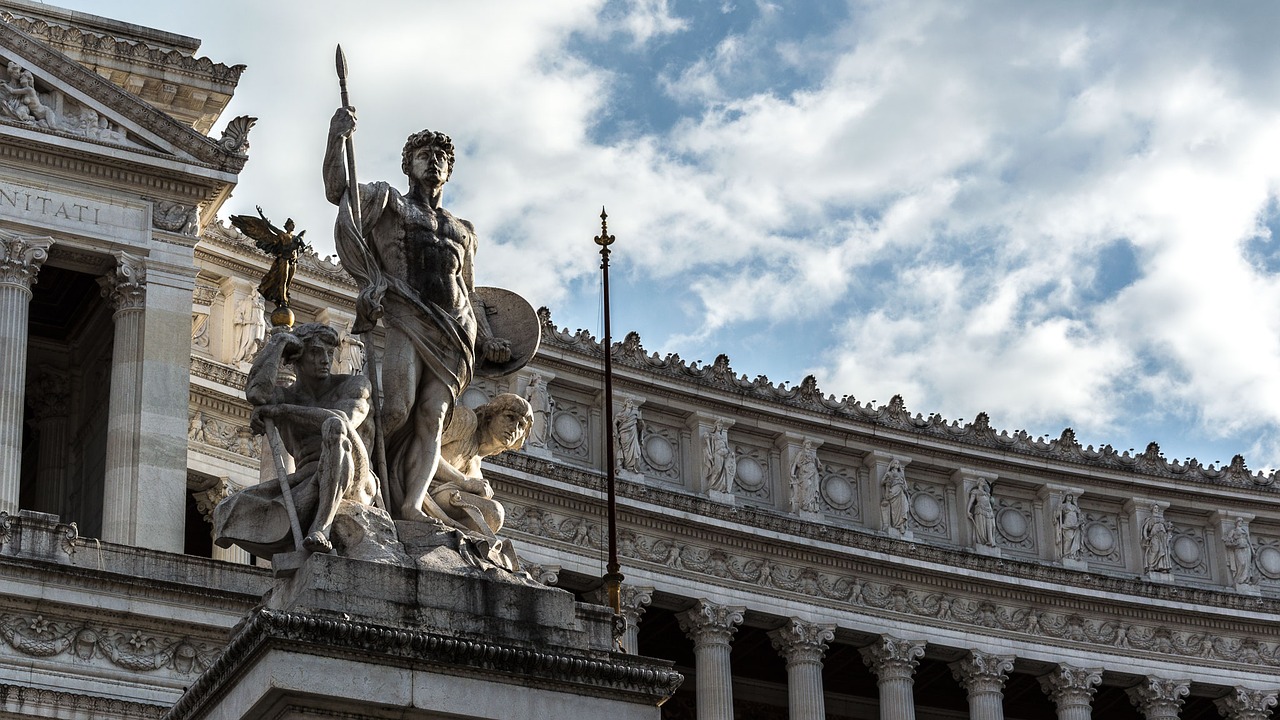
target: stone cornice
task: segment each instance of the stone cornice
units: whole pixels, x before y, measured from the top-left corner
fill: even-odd
[[[669,663],[627,656],[620,663],[618,656],[510,646],[478,639],[453,637],[433,632],[358,622],[336,617],[280,612],[259,607],[245,620],[224,651],[164,717],[168,720],[185,720],[209,698],[225,690],[252,658],[276,646],[297,651],[311,649],[321,655],[339,654],[358,657],[368,662],[399,663],[407,662],[444,668],[463,668],[491,675],[509,676],[521,684],[570,684],[583,693],[643,697],[657,704],[671,696],[684,678]]]
[[[120,720],[156,720],[164,715],[166,706],[81,694],[50,689],[29,687],[4,683],[0,685],[0,711],[23,711],[28,714],[39,707],[38,715],[44,717],[80,717],[95,718],[108,717]]]

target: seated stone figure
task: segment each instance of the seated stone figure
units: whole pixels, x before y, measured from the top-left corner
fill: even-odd
[[[255,406],[250,423],[255,434],[264,432],[266,419],[273,421],[285,450],[293,459],[296,469],[286,478],[304,537],[303,548],[315,552],[331,552],[330,529],[342,499],[370,506],[377,491],[377,480],[370,470],[366,448],[358,430],[370,412],[371,385],[364,375],[331,374],[330,369],[340,338],[335,331],[322,323],[308,323],[272,336],[251,365],[245,390],[248,401]],[[224,548],[234,544],[257,556],[266,558],[295,549],[290,520],[278,479],[274,478],[231,495],[215,508],[213,519],[216,543]],[[286,387],[275,384],[282,365],[294,364],[297,379]]]
[[[520,449],[525,443],[533,418],[531,405],[519,395],[504,393],[473,411],[462,405],[456,406],[442,437],[442,460],[433,479],[430,496],[436,507],[427,504],[423,511],[453,526],[492,539],[501,528],[504,520],[504,508],[493,499],[493,489],[480,472],[482,458]]]

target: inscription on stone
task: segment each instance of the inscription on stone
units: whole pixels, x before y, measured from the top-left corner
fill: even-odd
[[[0,181],[0,217],[7,217],[37,224],[53,226],[95,234],[116,235],[115,230],[123,228],[134,230],[142,229],[145,215],[142,209],[89,199],[50,190],[26,187],[9,182]]]

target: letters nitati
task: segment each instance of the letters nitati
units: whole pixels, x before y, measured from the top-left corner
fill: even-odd
[[[65,199],[11,186],[0,186],[0,214],[8,214],[5,210],[16,210],[23,214],[34,214],[94,225],[99,225],[101,208],[71,199]]]

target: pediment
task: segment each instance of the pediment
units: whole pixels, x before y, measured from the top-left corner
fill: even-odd
[[[121,150],[206,166],[233,173],[239,172],[247,158],[240,143],[220,143],[204,136],[142,100],[121,89],[80,64],[6,23],[0,23],[0,134],[7,128],[49,135],[49,142],[63,145],[88,143],[77,150],[94,152],[97,145],[105,155],[117,155]]]

